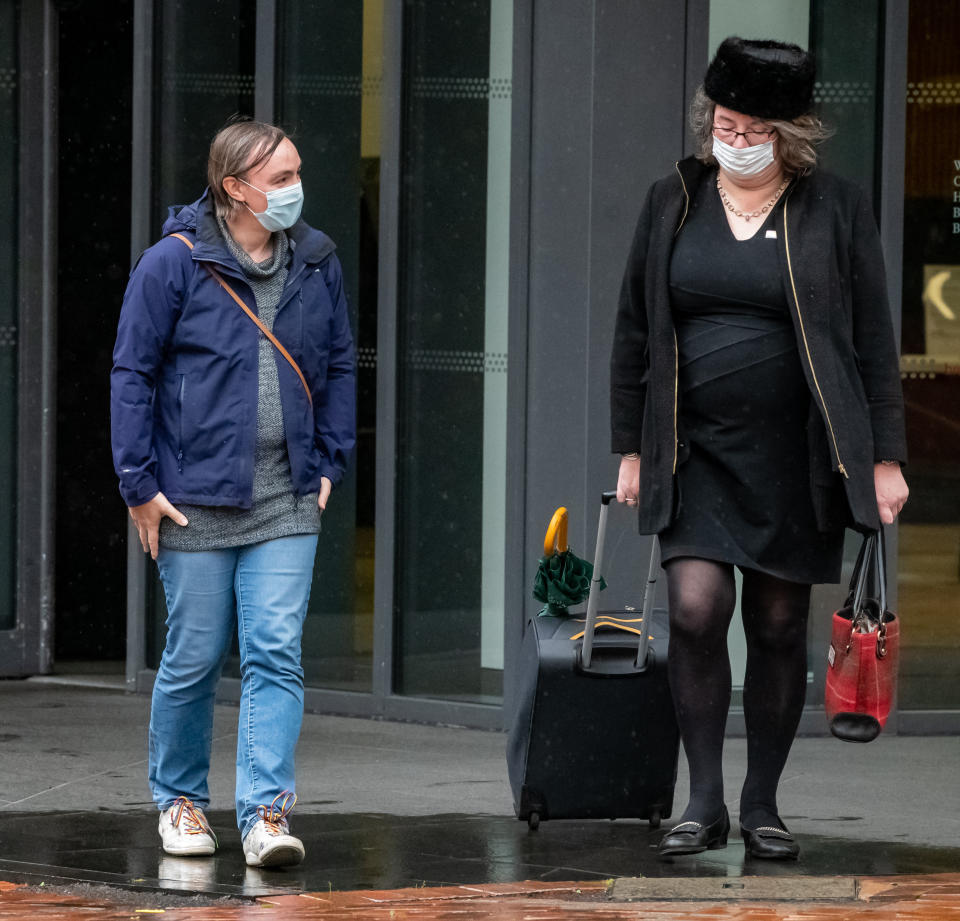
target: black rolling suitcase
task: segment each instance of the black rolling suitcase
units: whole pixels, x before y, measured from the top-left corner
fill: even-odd
[[[603,496],[586,619],[534,615],[528,620],[521,649],[520,706],[508,737],[507,760],[517,817],[536,829],[541,820],[571,818],[642,818],[655,827],[671,815],[678,762],[679,736],[666,671],[667,611],[653,609],[660,548],[654,539],[641,617],[632,611],[598,612],[599,584],[609,503],[617,495],[611,491]],[[649,642],[651,632],[660,639]]]

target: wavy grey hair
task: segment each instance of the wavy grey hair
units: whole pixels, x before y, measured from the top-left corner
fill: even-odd
[[[805,174],[816,168],[818,157],[816,147],[834,133],[818,117],[812,114],[805,114],[791,120],[762,119],[777,131],[777,152],[787,172]],[[716,104],[706,94],[702,85],[696,91],[689,112],[689,124],[694,136],[697,158],[706,164],[717,165],[712,153],[713,141],[712,129]]]

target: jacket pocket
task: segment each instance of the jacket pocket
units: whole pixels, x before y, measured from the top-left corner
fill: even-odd
[[[303,294],[301,289],[298,293],[297,322],[296,347],[302,349],[304,338],[304,315]]]
[[[292,353],[301,349],[304,340],[306,319],[304,315],[304,303],[303,292],[299,289],[280,310],[275,317],[272,331],[280,343]]]
[[[184,427],[183,422],[185,397],[186,393],[186,373],[178,373],[177,390],[177,460],[178,470],[181,474],[183,470],[184,440],[183,433]]]

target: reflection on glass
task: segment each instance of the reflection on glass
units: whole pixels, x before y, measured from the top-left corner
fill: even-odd
[[[453,5],[414,0],[405,4],[399,312],[396,604],[399,621],[398,689],[404,694],[496,702],[502,697],[505,509],[505,475],[511,62],[513,9],[511,0],[467,0]]]
[[[369,691],[372,672],[374,555],[376,389],[377,349],[377,287],[383,10],[383,0],[344,3],[339,0],[286,0],[280,7],[277,121],[292,133],[303,161],[304,220],[333,237],[342,267],[358,352],[358,442],[354,463],[325,510],[310,604],[304,629],[303,656],[306,685]],[[304,29],[303,23],[323,23],[322,29]]]
[[[182,0],[161,0],[156,4],[157,70],[155,77],[155,137],[154,224],[158,230],[170,204],[186,204],[198,198],[205,184],[207,153],[211,139],[233,114],[253,115],[256,0],[207,0],[204,4]]]
[[[939,709],[960,707],[960,640],[955,627],[960,608],[960,256],[960,74],[956,53],[960,36],[960,11],[951,0],[913,0],[909,8],[906,142],[902,369],[906,402],[910,463],[906,474],[912,494],[901,519],[899,554],[899,601],[904,627],[899,706],[905,709]]]
[[[815,56],[817,75],[815,98],[819,115],[837,133],[822,149],[822,163],[824,168],[853,180],[871,195],[874,189],[878,146],[874,143],[880,118],[880,96],[877,85],[881,56],[880,0],[846,0],[841,4],[828,0],[811,0],[810,47]]]
[[[16,40],[18,35],[18,4],[6,3],[0,9],[0,198],[4,203],[7,216],[0,224],[0,510],[0,602],[0,629],[10,629],[15,625],[16,611],[17,437],[18,314],[17,283],[17,216],[18,159],[17,155],[19,82]]]

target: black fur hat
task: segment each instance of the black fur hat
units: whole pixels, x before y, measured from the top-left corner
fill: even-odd
[[[706,72],[704,87],[707,96],[716,103],[743,114],[761,118],[774,118],[789,120],[808,112],[812,108],[815,68],[812,56],[796,45],[772,41],[753,41],[730,36],[722,42]]]

